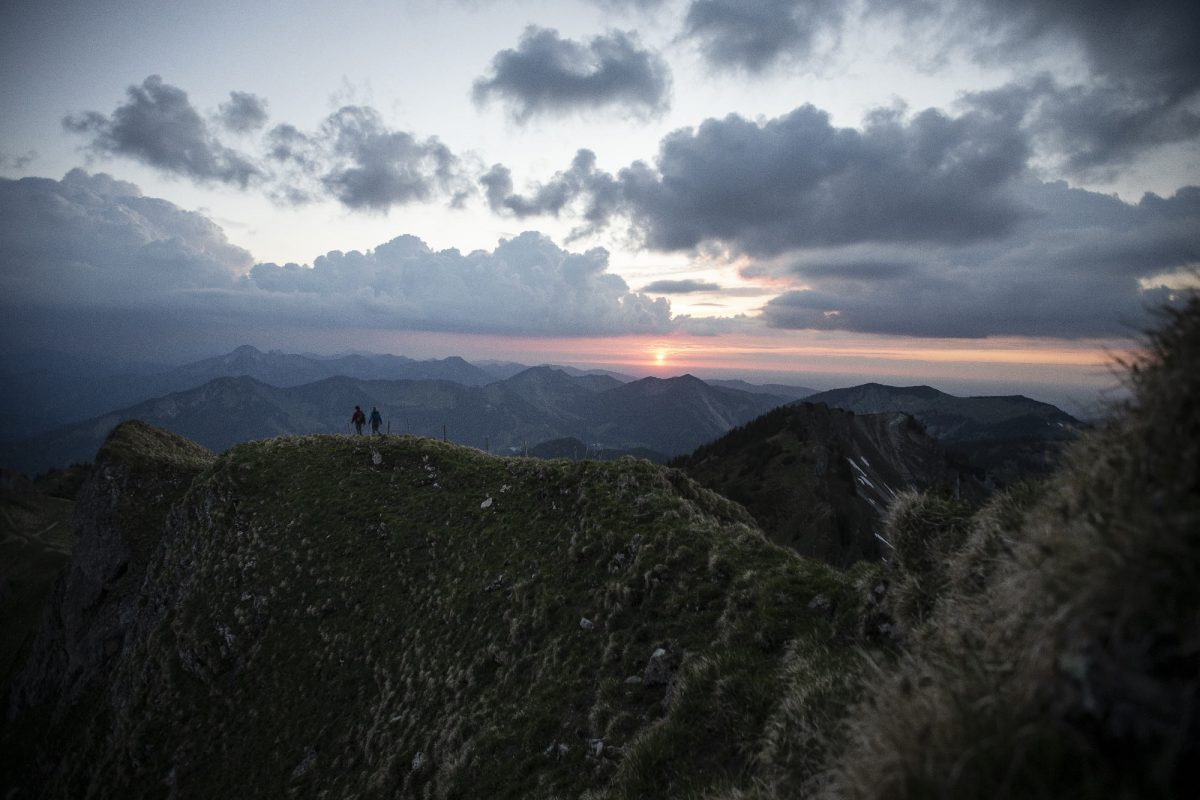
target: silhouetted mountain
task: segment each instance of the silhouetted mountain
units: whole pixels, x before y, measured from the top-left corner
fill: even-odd
[[[497,380],[505,380],[533,367],[529,365],[513,362],[490,360],[475,361],[473,364],[493,376]],[[547,367],[564,372],[569,375],[575,377],[590,375],[610,377],[621,383],[629,382],[636,379],[632,376],[604,369],[581,369],[565,365],[543,364],[538,366]]]
[[[803,402],[776,409],[697,449],[693,454],[670,462],[701,484],[744,505],[773,540],[799,552],[840,566],[884,554],[876,534],[883,529],[883,513],[900,491],[939,488],[947,492],[961,491],[978,500],[983,492],[968,473],[965,486],[960,481],[962,471],[951,463],[944,449],[909,415],[892,413],[862,415]]]
[[[670,380],[648,379],[624,385],[607,376],[588,375],[573,377],[553,368],[539,367],[482,387],[432,380],[370,381],[339,376],[295,387],[275,387],[249,377],[220,378],[193,389],[176,392],[33,437],[0,445],[0,463],[30,473],[87,459],[113,427],[121,421],[139,419],[187,437],[219,452],[238,442],[289,433],[348,433],[350,412],[356,404],[368,412],[376,405],[386,419],[385,430],[435,437],[494,451],[512,451],[552,439],[574,437],[602,448],[624,450],[643,448],[668,455],[686,452],[779,404],[787,399],[711,387],[690,376]]]
[[[1019,395],[1003,396],[955,397],[928,386],[898,387],[869,383],[864,385],[818,393],[806,398],[806,402],[819,403],[860,413],[901,412],[910,414],[922,423],[930,435],[961,455],[980,472],[1006,483],[1029,476],[1044,474],[1053,468],[1064,443],[1074,440],[1085,426],[1078,420],[1052,405]]]
[[[597,426],[596,441],[611,441],[614,437],[611,433],[620,432],[620,438],[659,450],[669,455],[686,452],[771,409],[787,402],[787,398],[746,392],[711,386],[690,374],[668,379],[646,378],[617,387],[597,396],[597,404],[592,418]]]

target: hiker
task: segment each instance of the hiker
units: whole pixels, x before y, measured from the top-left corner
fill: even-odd
[[[363,431],[363,426],[366,421],[366,417],[359,405],[356,405],[351,420],[356,430],[356,434],[361,435]]]
[[[371,429],[373,434],[379,434],[379,430],[382,423],[382,418],[378,410],[378,408],[373,406],[373,411],[369,418]]]

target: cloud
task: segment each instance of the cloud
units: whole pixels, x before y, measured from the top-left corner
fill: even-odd
[[[151,75],[139,86],[132,86],[127,90],[128,100],[109,116],[94,111],[63,118],[66,130],[90,136],[89,148],[100,154],[126,156],[164,171],[189,177],[200,182],[219,182],[245,187],[252,182],[263,177],[263,173],[251,158],[222,144],[190,102],[185,92],[166,83],[158,75]]]
[[[1200,4],[1170,0],[1151,0],[1145,3],[1044,0],[865,0],[861,14],[847,15],[846,4],[830,0],[690,0],[680,35],[697,43],[705,59],[715,68],[759,73],[788,62],[810,66],[832,53],[850,23],[879,23],[892,28],[898,20],[910,25],[908,39],[922,42],[917,50],[925,60],[960,51],[975,61],[1016,68],[1016,78],[1003,91],[1025,95],[1027,126],[1040,146],[1074,176],[1108,178],[1142,152],[1161,145],[1193,140],[1200,132],[1197,98],[1200,93],[1200,59],[1195,56],[1195,43],[1200,40]],[[1021,71],[1022,63],[1044,64],[1043,56],[1067,65],[1073,58],[1087,73],[1076,82],[1053,81]]]
[[[485,195],[491,210],[521,219],[533,216],[559,216],[561,212],[582,197],[583,206],[580,212],[585,224],[575,229],[567,239],[572,240],[593,232],[604,226],[620,204],[620,187],[613,175],[596,169],[596,156],[591,150],[581,149],[576,153],[568,170],[558,172],[548,181],[535,187],[531,193],[524,196],[515,194],[510,170],[501,164],[495,164],[478,180],[485,190]]]
[[[469,180],[460,174],[459,158],[435,137],[421,138],[415,134],[389,127],[378,110],[364,105],[345,105],[327,116],[315,131],[305,131],[287,122],[276,124],[258,138],[259,155],[246,155],[223,145],[182,90],[150,75],[141,85],[128,88],[128,101],[109,116],[93,112],[69,116],[63,121],[67,130],[89,136],[91,151],[104,155],[128,157],[200,183],[221,182],[246,188],[252,184],[278,203],[290,205],[312,202],[331,196],[351,210],[385,212],[394,206],[427,201],[446,193],[458,200],[471,190]],[[220,126],[238,133],[253,133],[267,125],[267,101],[252,94],[234,91],[214,116]]]
[[[863,242],[956,242],[997,237],[1012,229],[1024,212],[1009,190],[1013,179],[1024,172],[1029,152],[1026,136],[1014,122],[979,108],[955,117],[930,109],[909,117],[888,110],[872,114],[862,129],[834,127],[826,113],[807,104],[783,116],[756,123],[734,114],[671,133],[662,140],[654,166],[639,161],[613,175],[573,166],[528,197],[510,196],[511,176],[494,167],[489,179],[489,199],[513,211],[560,211],[559,197],[586,196],[590,228],[599,228],[617,214],[626,216],[647,247],[678,252],[715,242],[735,251],[764,257],[800,247]]]
[[[636,34],[614,31],[594,37],[585,43],[561,38],[556,30],[529,26],[523,33],[516,49],[505,49],[493,56],[491,77],[477,79],[472,90],[475,101],[483,104],[495,97],[507,103],[515,119],[523,122],[538,114],[551,114],[618,106],[634,116],[652,116],[665,110],[669,103],[671,78],[668,66],[660,56],[641,47]]]
[[[31,150],[23,154],[15,156],[13,156],[4,153],[0,153],[0,169],[11,169],[20,170],[24,168],[34,161],[39,156],[36,150]]]
[[[1195,55],[1196,40],[1200,40],[1200,4],[1175,0],[1151,0],[1145,3],[1044,0],[950,0],[938,3],[909,3],[898,0],[868,0],[866,15],[897,12],[914,26],[914,33],[936,28],[943,34],[937,43],[945,53],[959,48],[977,61],[1017,67],[1017,78],[997,93],[1022,104],[1028,115],[1026,123],[1046,152],[1061,160],[1068,173],[1084,177],[1107,177],[1143,151],[1166,144],[1191,140],[1200,132],[1197,98],[1200,94],[1200,60]],[[1076,82],[1065,82],[1042,75],[1020,74],[1022,62],[1037,63],[1044,55],[1066,64],[1075,55],[1087,72]]]
[[[230,100],[219,107],[218,119],[228,130],[238,133],[244,133],[260,129],[265,125],[268,117],[266,100],[250,93],[235,91],[231,91]]]
[[[1166,301],[1171,292],[1154,284],[1153,276],[1200,263],[1200,187],[1186,187],[1167,199],[1148,194],[1138,204],[1127,204],[1114,197],[1070,188],[1064,183],[1026,183],[1020,189],[1023,203],[1031,211],[1008,236],[1000,240],[934,248],[859,247],[801,253],[776,265],[751,269],[749,274],[791,278],[802,286],[772,299],[763,309],[763,320],[772,327],[940,337],[1039,336],[1066,337],[1123,336],[1148,323],[1146,308]]]
[[[201,214],[185,211],[164,200],[142,196],[135,185],[73,169],[62,181],[39,178],[0,181],[0,333],[27,341],[87,340],[91,325],[129,328],[128,320],[138,320],[132,335],[146,339],[180,337],[179,331],[252,330],[266,333],[301,329],[454,331],[532,336],[608,335],[667,332],[673,325],[668,301],[631,291],[620,277],[609,272],[607,251],[569,252],[535,231],[501,242],[494,250],[463,254],[456,250],[434,251],[414,236],[401,236],[370,251],[331,252],[314,260],[313,266],[254,264],[249,253],[229,243],[220,228]]]
[[[439,189],[449,190],[458,183],[458,160],[445,145],[433,137],[421,140],[409,132],[388,129],[377,111],[367,106],[345,106],[329,116],[322,125],[320,137],[327,144],[329,159],[320,182],[349,208],[385,211],[392,206],[427,200]]]
[[[812,56],[822,36],[837,35],[843,22],[844,4],[834,0],[694,0],[688,8],[683,27],[683,36],[697,41],[704,56],[714,67],[742,69],[752,73],[760,72],[784,60],[804,61]]]
[[[999,111],[1020,121],[1039,151],[1058,160],[1060,168],[1073,175],[1106,177],[1147,150],[1161,145],[1193,139],[1200,133],[1200,114],[1183,103],[1165,102],[1161,97],[1109,83],[1064,86],[1049,75],[1043,74],[1026,80],[1010,83],[998,88],[965,96],[963,102],[966,106]]]
[[[4,305],[11,309],[33,306],[72,309],[87,307],[118,308],[152,306],[166,313],[174,298],[199,290],[232,288],[252,262],[249,253],[229,243],[219,227],[201,215],[181,209],[164,200],[143,197],[137,187],[104,174],[90,175],[76,168],[61,181],[39,178],[0,181],[0,283]]]
[[[461,254],[458,250],[433,251],[415,236],[401,236],[369,252],[330,253],[315,260],[311,269],[294,265],[257,264],[250,272],[247,285],[255,289],[254,300],[268,307],[320,309],[338,319],[354,318],[357,326],[520,335],[608,335],[638,332],[665,332],[672,326],[668,302],[632,292],[619,276],[607,272],[608,252],[598,247],[581,254],[563,250],[538,232],[526,232],[513,239],[502,240],[495,250]]]
[[[691,279],[675,280],[664,279],[654,281],[639,290],[648,294],[685,294],[701,292],[721,292],[721,285],[714,283]]]
[[[1001,40],[995,47],[1011,56],[1012,49],[1030,45],[1060,46],[1066,40],[1078,44],[1095,76],[1120,84],[1133,85],[1162,94],[1166,98],[1178,98],[1195,92],[1200,85],[1200,61],[1195,56],[1195,44],[1200,35],[1200,6],[1185,0],[1149,0],[1140,3],[1076,0],[960,0],[957,9],[964,39],[970,41],[972,27],[977,33],[981,24],[1001,32]]]
[[[588,0],[592,3],[603,8],[618,9],[633,8],[645,11],[659,8],[666,4],[667,0]]]

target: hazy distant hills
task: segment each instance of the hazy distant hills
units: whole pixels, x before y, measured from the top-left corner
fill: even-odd
[[[339,376],[370,380],[445,380],[468,386],[480,386],[496,380],[496,376],[457,357],[425,361],[390,355],[351,355],[326,358],[273,351],[265,353],[245,345],[227,354],[171,368],[132,364],[123,369],[120,363],[102,360],[92,364],[78,357],[49,353],[12,359],[0,373],[6,389],[0,397],[0,438],[14,438],[114,411],[145,400],[198,387],[217,378],[248,377],[271,386],[291,387]]]
[[[605,374],[572,376],[548,367],[536,367],[482,387],[442,380],[366,380],[337,376],[298,386],[272,386],[249,376],[216,378],[196,388],[175,392],[32,437],[0,446],[0,463],[31,473],[91,458],[109,431],[122,420],[140,419],[189,438],[219,452],[238,442],[290,433],[347,433],[353,406],[378,406],[392,433],[406,432],[448,440],[496,452],[523,450],[546,440],[573,437],[592,445],[612,449],[645,448],[668,456],[685,452],[783,403],[790,398],[712,387],[689,375],[665,380],[650,378],[624,384]]]
[[[956,397],[927,386],[896,387],[869,383],[864,385],[813,394],[804,400],[860,413],[902,412],[909,414],[921,422],[929,434],[964,457],[975,468],[1003,482],[1008,482],[1033,474],[1042,474],[1053,468],[1063,444],[1075,439],[1085,425],[1053,405],[1019,395],[1001,396]]]
[[[841,566],[881,555],[881,545],[875,534],[884,529],[882,514],[900,491],[940,489],[977,498],[983,493],[969,474],[953,465],[945,450],[911,417],[903,413],[857,414],[821,405],[802,403],[778,408],[671,463],[703,485],[744,505],[771,539],[800,553]]]

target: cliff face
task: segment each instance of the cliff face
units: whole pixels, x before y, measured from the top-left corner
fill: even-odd
[[[852,695],[866,573],[849,575],[797,558],[768,542],[743,510],[673,471],[631,459],[601,463],[502,459],[440,442],[411,438],[305,437],[240,445],[211,464],[197,452],[173,472],[131,448],[111,448],[80,506],[81,539],[53,615],[9,705],[10,732],[35,729],[45,746],[25,746],[5,782],[38,796],[190,797],[303,795],[520,797],[676,795],[717,785],[742,785],[764,752],[800,778],[813,772],[821,746],[798,749],[780,715],[800,716],[814,730]],[[783,711],[773,699],[804,686],[807,701]]]
[[[98,453],[94,470],[79,492],[75,512],[76,539],[68,567],[56,583],[24,668],[13,674],[6,711],[9,725],[6,737],[30,759],[33,772],[40,775],[56,770],[54,747],[33,752],[28,745],[38,736],[48,736],[48,741],[59,741],[79,719],[91,719],[103,705],[102,699],[135,618],[141,585],[172,505],[180,499],[194,477],[212,460],[212,454],[185,439],[134,421],[116,428]]]

